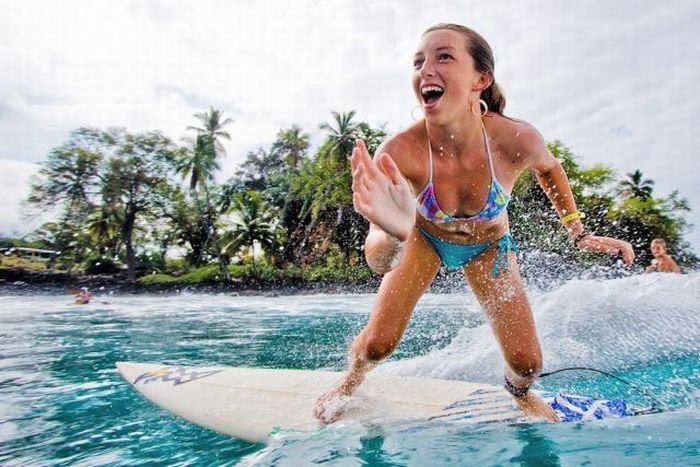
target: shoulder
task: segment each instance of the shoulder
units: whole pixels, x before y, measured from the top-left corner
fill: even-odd
[[[496,114],[483,119],[490,137],[504,153],[518,155],[522,158],[535,154],[541,153],[546,147],[544,139],[539,131],[532,125],[526,121],[512,118]]]
[[[387,153],[394,160],[402,174],[408,178],[412,178],[413,176],[420,175],[421,169],[424,165],[424,159],[416,156],[421,152],[421,148],[427,150],[425,131],[423,125],[417,124],[407,129],[397,133],[386,140],[379,146],[375,154],[375,158],[382,153]]]
[[[664,257],[660,258],[660,263],[666,271],[673,272],[680,271],[680,269],[676,262],[669,256]]]
[[[393,135],[384,141],[379,147],[375,156],[385,152],[390,154],[394,159],[403,157],[402,155],[416,150],[416,147],[421,144],[425,145],[425,131],[422,125],[414,125]]]
[[[522,168],[533,168],[537,170],[545,170],[557,162],[551,154],[541,133],[532,125],[526,121],[512,118],[501,115],[494,114],[494,116],[485,118],[484,121],[490,136],[501,152],[511,163]]]

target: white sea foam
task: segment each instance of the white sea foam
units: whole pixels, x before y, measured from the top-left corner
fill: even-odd
[[[592,366],[602,368],[619,368],[642,364],[666,356],[691,355],[700,352],[700,272],[687,275],[651,274],[604,281],[573,280],[552,291],[536,291],[529,294],[543,351],[546,370],[567,366]],[[452,379],[463,379],[496,383],[501,380],[503,372],[502,357],[488,323],[477,327],[462,330],[452,342],[444,348],[419,357],[383,364],[378,371],[394,374]],[[440,300],[440,296],[433,296],[431,300]]]

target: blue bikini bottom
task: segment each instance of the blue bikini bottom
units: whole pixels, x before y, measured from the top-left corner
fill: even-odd
[[[435,250],[446,267],[452,269],[458,269],[462,267],[473,260],[492,246],[497,244],[498,250],[494,263],[492,274],[493,279],[497,277],[502,267],[506,271],[508,267],[508,251],[517,251],[517,245],[510,234],[506,234],[496,241],[483,243],[471,244],[461,244],[448,241],[435,236],[420,227],[421,234],[428,240]]]

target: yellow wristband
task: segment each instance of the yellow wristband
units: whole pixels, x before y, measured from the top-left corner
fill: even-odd
[[[583,218],[584,216],[582,212],[577,211],[572,213],[571,213],[561,218],[561,222],[565,224],[571,221]]]

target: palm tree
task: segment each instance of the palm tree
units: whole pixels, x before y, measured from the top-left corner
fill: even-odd
[[[218,110],[211,107],[207,112],[193,114],[197,118],[201,120],[202,127],[189,126],[188,129],[193,130],[199,135],[203,135],[209,138],[213,144],[214,158],[220,156],[225,158],[226,152],[220,140],[222,139],[231,140],[231,135],[222,128],[233,121],[229,118],[223,119],[223,111]]]
[[[118,239],[121,226],[123,222],[123,217],[118,207],[114,205],[103,205],[100,209],[95,211],[87,218],[86,227],[88,234],[98,247],[100,255],[104,254],[106,250],[115,249]]]
[[[287,157],[289,165],[295,170],[298,166],[300,161],[305,152],[309,147],[309,140],[310,136],[306,133],[302,133],[302,129],[298,125],[294,125],[290,128],[285,130],[280,130],[277,135],[277,139],[273,146],[273,151],[277,152],[281,155]]]
[[[278,230],[279,230],[276,210],[265,201],[262,193],[258,191],[249,191],[241,193],[234,197],[231,209],[238,216],[234,223],[234,228],[226,234],[224,251],[234,254],[245,246],[250,248],[252,255],[253,266],[255,266],[255,246],[256,242],[272,257],[274,247],[277,243]]]
[[[372,128],[367,122],[362,122],[357,125],[357,137],[363,139],[370,154],[374,154],[383,141],[387,138],[387,133],[385,128],[386,124],[382,125],[377,128]]]
[[[223,119],[223,112],[212,107],[207,112],[194,114],[202,123],[201,127],[190,126],[188,129],[194,130],[197,134],[189,157],[184,157],[178,169],[185,178],[190,177],[190,190],[196,196],[197,187],[201,186],[205,194],[206,210],[206,215],[201,214],[202,210],[197,203],[206,233],[206,240],[201,252],[207,251],[208,245],[214,245],[217,258],[219,262],[224,282],[229,283],[231,279],[223,253],[219,247],[218,237],[207,182],[213,180],[215,171],[221,169],[217,158],[225,156],[226,152],[220,140],[224,139],[231,140],[230,134],[223,130],[224,126],[234,121],[229,118]]]
[[[622,196],[626,199],[635,198],[642,200],[642,201],[650,199],[652,196],[655,182],[650,179],[643,179],[643,174],[638,168],[635,172],[626,174],[629,178],[628,180],[624,180],[619,183],[617,188],[618,194]]]
[[[332,113],[335,121],[331,124],[325,123],[319,127],[328,132],[326,147],[330,145],[329,149],[332,156],[331,164],[327,169],[335,173],[334,177],[326,182],[316,190],[314,202],[317,206],[326,205],[331,201],[336,207],[335,231],[343,224],[346,213],[352,209],[350,186],[350,167],[348,162],[357,138],[362,130],[361,124],[353,122],[355,111],[339,113],[334,111]],[[314,218],[308,227],[309,231],[314,228],[318,219]],[[343,202],[337,202],[340,198]]]
[[[328,131],[328,139],[332,145],[332,150],[339,162],[343,162],[348,160],[354,147],[359,125],[352,121],[356,112],[352,111],[340,113],[331,111],[335,121],[331,124],[325,123],[320,125],[320,129]]]
[[[180,157],[175,170],[185,178],[189,177],[189,188],[192,193],[200,186],[206,188],[206,182],[213,180],[214,171],[220,170],[220,165],[216,158],[216,153],[212,145],[212,140],[205,135],[199,134],[194,141],[190,140],[192,147],[180,152]]]

